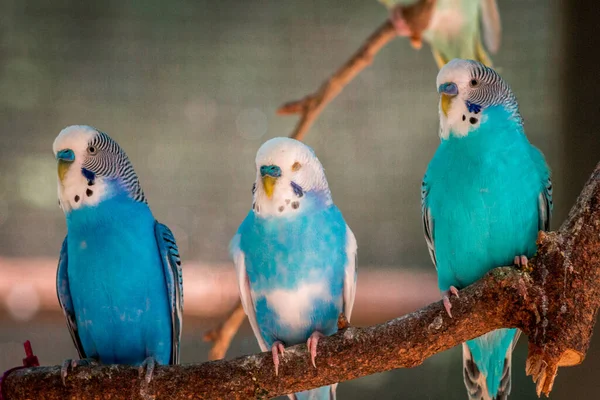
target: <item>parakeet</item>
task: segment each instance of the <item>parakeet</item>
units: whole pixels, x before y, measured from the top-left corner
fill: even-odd
[[[59,204],[66,216],[67,234],[62,245],[57,273],[57,295],[66,319],[67,325],[81,360],[76,361],[66,360],[62,367],[63,381],[70,367],[92,363],[139,365],[141,374],[145,371],[147,382],[151,379],[155,363],[178,364],[182,324],[183,294],[181,263],[175,239],[168,227],[156,221],[152,214],[135,172],[126,154],[115,141],[106,134],[90,126],[71,126],[62,130],[54,142],[53,150],[58,163],[58,190]]]
[[[422,184],[422,212],[425,235],[431,257],[437,269],[438,283],[447,312],[451,315],[450,297],[461,289],[475,282],[491,269],[514,263],[522,266],[536,251],[536,238],[540,230],[548,230],[552,207],[552,188],[549,168],[541,152],[530,143],[525,135],[522,120],[516,99],[508,84],[492,69],[476,61],[455,59],[441,69],[437,77],[437,88],[441,96],[439,109],[441,143],[429,165]],[[499,329],[463,344],[463,375],[470,399],[506,399],[511,390],[511,354],[519,335],[517,329]]]
[[[253,187],[253,205],[231,242],[230,249],[237,275],[241,300],[262,352],[271,350],[276,374],[279,366],[279,353],[284,354],[284,347],[306,342],[314,366],[319,338],[336,333],[338,317],[342,312],[350,321],[355,297],[357,244],[339,209],[334,205],[322,165],[311,148],[296,140],[288,138],[274,138],[263,144],[256,154],[256,180]],[[334,399],[337,384],[290,395],[290,399]]]
[[[435,60],[439,68],[454,58],[473,59],[479,61],[488,66],[493,65],[482,44],[482,41],[491,53],[496,53],[499,49],[501,38],[501,22],[496,0],[378,0],[390,10],[390,17],[400,36],[413,36],[414,25],[423,30],[422,38],[430,44]],[[420,18],[421,14],[419,8],[426,9],[430,6],[434,9],[426,14],[429,20],[412,22],[412,20]]]

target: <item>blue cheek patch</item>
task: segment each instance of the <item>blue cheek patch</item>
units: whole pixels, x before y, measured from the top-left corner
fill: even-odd
[[[478,114],[481,110],[481,106],[477,104],[473,103],[469,102],[471,101],[466,101],[466,105],[468,109],[468,111],[473,113]]]
[[[82,168],[81,170],[83,175],[88,181],[89,182],[93,182],[95,179],[95,175],[92,171],[85,169],[87,168]]]
[[[303,190],[301,186],[292,181],[291,184],[293,190],[297,197],[302,197],[304,193],[303,194]]]

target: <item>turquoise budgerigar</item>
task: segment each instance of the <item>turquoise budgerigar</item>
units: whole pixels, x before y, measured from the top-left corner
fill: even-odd
[[[539,230],[548,230],[552,206],[552,188],[549,169],[541,152],[531,144],[526,137],[516,98],[507,83],[492,69],[476,61],[455,59],[441,69],[437,77],[437,87],[440,94],[440,131],[441,143],[429,165],[422,184],[422,211],[425,234],[431,257],[437,268],[438,282],[447,312],[451,316],[450,296],[458,294],[458,290],[472,284],[493,268],[513,264],[523,265],[536,251],[536,240]],[[463,375],[470,399],[506,399],[511,390],[511,354],[519,335],[517,329],[499,329],[463,344]]]
[[[405,19],[409,17],[407,10],[416,5],[425,1],[434,1],[430,20],[422,34],[424,40],[430,44],[434,57],[439,68],[454,58],[473,59],[490,66],[492,63],[482,43],[482,41],[491,53],[496,53],[499,49],[501,38],[501,22],[496,0],[378,0],[390,10],[390,17],[400,36],[411,36],[412,32]]]
[[[58,163],[58,188],[59,204],[66,216],[67,234],[61,249],[57,275],[57,290],[59,302],[66,317],[67,325],[81,360],[64,362],[62,370],[63,381],[67,375],[69,366],[75,367],[93,362],[138,365],[149,383],[155,364],[178,364],[182,324],[183,292],[180,258],[175,240],[169,228],[157,222],[151,212],[135,172],[127,156],[117,143],[106,134],[88,126],[70,126],[61,131],[52,146]]]
[[[253,206],[232,240],[230,250],[235,264],[242,303],[260,347],[264,351],[272,351],[276,375],[279,367],[279,353],[284,354],[284,347],[306,342],[314,366],[319,338],[336,333],[338,317],[342,313],[350,320],[355,296],[357,243],[354,236],[332,199],[323,168],[312,149],[297,140],[286,138],[274,138],[263,144],[256,155],[256,180],[253,187]],[[337,384],[290,395],[291,399],[334,399]]]

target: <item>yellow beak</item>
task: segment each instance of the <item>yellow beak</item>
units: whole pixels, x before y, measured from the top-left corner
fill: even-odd
[[[273,194],[275,185],[277,180],[278,179],[269,175],[266,175],[262,177],[262,179],[263,187],[268,198],[271,199]]]
[[[441,108],[445,116],[447,117],[451,102],[451,99],[452,97],[446,94],[442,93],[441,96]]]
[[[70,162],[62,160],[58,160],[58,176],[61,183],[63,182],[66,174],[72,162]]]

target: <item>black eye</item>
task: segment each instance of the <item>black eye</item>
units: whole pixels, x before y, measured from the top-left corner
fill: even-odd
[[[477,87],[479,85],[479,81],[476,79],[472,79],[470,82],[470,86],[473,87]]]
[[[96,154],[96,150],[97,151],[95,147],[93,146],[89,146],[87,150],[89,154],[94,155],[92,154]]]

